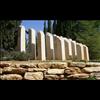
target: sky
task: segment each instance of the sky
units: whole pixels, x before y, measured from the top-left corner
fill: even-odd
[[[43,31],[44,24],[44,20],[24,20],[23,19],[22,24],[25,28],[26,30],[30,28],[32,28],[36,30],[37,31]]]

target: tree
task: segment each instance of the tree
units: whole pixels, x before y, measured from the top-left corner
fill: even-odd
[[[47,31],[51,33],[52,31],[51,20],[48,20],[48,27]]]
[[[90,20],[92,21],[86,20],[57,20],[56,29],[56,33],[54,33],[60,36],[63,36],[69,38],[70,38],[78,42],[80,42],[87,45],[89,47],[90,57],[92,59],[100,59],[100,21],[98,20]]]
[[[56,30],[57,20],[54,20],[53,25],[53,31],[52,29],[53,32],[51,33],[56,34]]]
[[[2,48],[9,51],[10,50],[15,49],[17,43],[17,39],[18,35],[16,31],[17,27],[21,24],[21,21],[15,20],[1,20],[0,23],[0,41],[1,39],[0,44],[0,48]]]
[[[44,22],[44,32],[46,35],[47,30],[46,23],[46,19]]]

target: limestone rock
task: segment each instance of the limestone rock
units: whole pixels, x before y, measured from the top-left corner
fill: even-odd
[[[28,72],[43,72],[47,70],[45,69],[41,68],[43,69],[37,68],[28,68]]]
[[[89,74],[82,73],[80,74],[75,74],[67,76],[67,78],[72,79],[87,79],[89,76]]]
[[[64,75],[45,75],[44,81],[45,80],[62,80],[64,77]]]
[[[9,67],[9,64],[4,64],[6,63],[2,64],[4,63],[0,64],[0,68]]]
[[[100,72],[95,72],[90,74],[91,77],[96,76],[94,77],[98,80],[100,80]]]
[[[86,63],[82,62],[69,62],[68,65],[68,67],[77,67],[84,68],[86,65]]]
[[[51,64],[40,63],[36,66],[39,68],[46,68],[46,69],[51,67]]]
[[[63,64],[51,64],[51,67],[49,68],[56,68],[60,69],[67,68],[68,67],[67,63]]]
[[[26,72],[24,76],[24,79],[27,80],[43,80],[43,73],[41,72]]]
[[[9,74],[5,75],[1,75],[0,77],[0,80],[22,80],[23,79],[21,75],[15,74]]]
[[[70,68],[66,68],[64,72],[66,75],[77,74],[77,73],[81,73],[81,72],[80,68],[76,67],[68,67]]]
[[[0,74],[2,74],[2,68],[0,68]]]
[[[86,62],[86,67],[100,67],[100,63],[94,62],[88,62],[87,64]]]
[[[6,74],[19,74],[23,75],[27,70],[23,68],[15,68],[11,67],[7,67],[3,69],[3,73]]]
[[[65,75],[71,75],[76,73],[75,70],[69,68],[64,70]]]
[[[49,74],[53,75],[58,74],[59,75],[60,74],[64,74],[64,69],[48,69],[46,73]]]
[[[87,73],[98,72],[100,72],[100,67],[85,67],[87,68],[83,68],[83,71]]]
[[[20,67],[25,68],[36,68],[36,64],[21,64]]]

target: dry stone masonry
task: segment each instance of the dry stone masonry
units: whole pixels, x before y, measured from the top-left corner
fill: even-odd
[[[100,63],[84,62],[45,62],[41,61],[43,62],[37,61],[1,61],[0,66],[0,80],[86,80],[90,77],[94,77],[97,79],[95,80],[100,80]]]
[[[43,61],[50,60],[59,60],[63,61],[70,60],[76,60],[76,59],[80,61],[80,60],[89,61],[89,52],[88,48],[85,44],[79,43],[78,43],[75,41],[71,39],[66,38],[61,36],[58,36],[54,34],[52,34],[48,32],[47,31],[46,36],[43,31],[41,31],[37,32],[37,36],[36,37],[36,32],[35,30],[31,28],[28,32],[29,32],[29,52],[30,50],[32,60],[39,60]],[[18,35],[18,41],[17,50],[21,52],[26,52],[25,37],[25,28],[24,26],[20,26],[19,28]]]

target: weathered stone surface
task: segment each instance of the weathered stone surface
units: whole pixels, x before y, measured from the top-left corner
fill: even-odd
[[[100,67],[87,67],[82,69],[84,70],[82,71],[89,73],[96,72],[100,72]]]
[[[26,72],[24,76],[24,79],[27,80],[43,80],[43,73],[41,72]]]
[[[56,75],[63,74],[64,74],[64,69],[48,69],[46,73],[49,74],[53,75],[58,74]]]
[[[66,63],[64,64],[51,64],[51,67],[49,68],[56,68],[61,69],[69,67],[68,66],[68,64]]]
[[[60,37],[56,35],[54,35],[53,39],[54,37],[54,48],[55,60],[64,60],[62,61],[66,60],[65,53],[65,48],[64,41],[63,37]]]
[[[98,80],[100,80],[100,72],[95,72],[90,74],[91,77],[96,76],[94,77]]]
[[[66,60],[72,59],[72,54],[71,41],[69,39],[65,38],[64,37],[65,47],[65,52]]]
[[[51,67],[51,64],[40,63],[36,66],[39,68],[46,68],[46,69]]]
[[[67,75],[75,74],[75,71],[74,70],[69,68],[70,69],[66,69],[65,68],[64,73]]]
[[[16,47],[17,51],[24,52],[26,51],[26,47],[25,36],[25,27],[23,26],[19,26],[18,33],[18,38],[17,49]]]
[[[67,78],[72,79],[87,79],[89,76],[89,74],[82,73],[80,74],[75,74],[67,76]]]
[[[54,58],[54,46],[53,35],[51,33],[47,32],[46,35],[46,59],[49,60],[53,60]]]
[[[69,67],[71,68],[66,68],[64,72],[66,75],[77,74],[77,73],[81,73],[81,72],[80,68],[74,67]]]
[[[69,39],[71,42],[72,49],[72,53],[73,57],[72,55],[74,61],[75,59],[76,61],[77,56],[77,52],[76,45],[76,41],[74,41],[70,39]]]
[[[2,68],[0,68],[0,74],[2,74]]]
[[[39,31],[37,34],[37,55],[38,53],[37,59],[40,60],[45,61],[46,59],[46,53],[45,46],[46,48],[45,43],[45,36],[43,31]]]
[[[15,74],[9,74],[5,75],[1,75],[0,77],[0,80],[22,80],[23,79],[21,75]]]
[[[100,63],[94,62],[87,62],[86,65],[86,67],[100,67]]]
[[[31,54],[31,59],[36,59],[36,31],[35,30],[31,28],[30,30],[29,28],[29,51]]]
[[[25,68],[36,68],[37,66],[37,64],[21,64],[20,67]]]
[[[67,68],[68,64],[66,63],[40,63],[36,66],[39,68],[47,68],[45,69],[50,68],[56,68],[60,69]]]
[[[6,74],[21,74],[21,75],[25,73],[27,70],[23,68],[17,68],[7,67],[3,69],[3,73]]]
[[[64,77],[64,75],[45,75],[44,81],[45,80],[62,80]]]
[[[0,64],[0,68],[9,67],[9,64],[7,64],[3,63],[5,64]]]
[[[68,67],[77,67],[84,68],[86,65],[86,63],[82,62],[69,62],[68,65]]]
[[[28,68],[28,71],[31,72],[43,72],[47,70],[45,69],[41,68],[43,69],[37,68]]]

